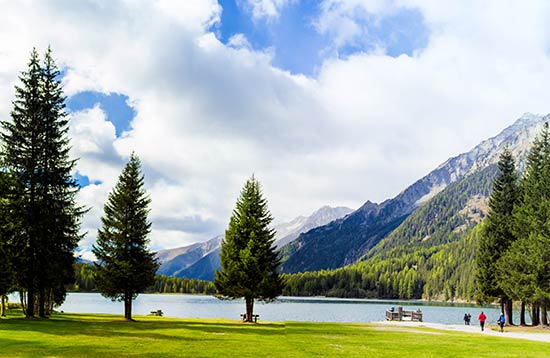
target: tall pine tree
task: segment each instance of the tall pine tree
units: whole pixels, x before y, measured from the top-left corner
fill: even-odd
[[[280,260],[273,246],[275,238],[275,231],[269,227],[273,219],[267,207],[267,201],[263,197],[260,184],[253,176],[244,186],[238,199],[223,240],[220,257],[222,270],[216,272],[214,283],[219,294],[224,298],[244,298],[246,303],[246,312],[245,321],[253,322],[253,308],[255,300],[270,301],[282,293],[283,281],[278,272]]]
[[[153,252],[149,251],[148,247],[151,224],[147,218],[149,211],[148,207],[151,201],[143,188],[144,178],[141,172],[141,162],[133,152],[129,161],[123,170],[115,187],[109,195],[108,200],[104,207],[104,215],[101,220],[103,228],[98,231],[97,243],[92,250],[99,262],[95,264],[97,269],[94,277],[97,288],[103,296],[110,298],[114,301],[123,301],[125,309],[125,320],[132,321],[132,302],[139,294],[155,283],[155,274],[159,265]]]
[[[530,303],[532,307],[532,324],[539,324],[539,317],[542,317],[542,323],[547,324],[546,313],[547,306],[550,301],[550,130],[546,122],[540,135],[536,138],[528,155],[525,170],[520,183],[521,193],[519,202],[514,211],[514,224],[515,233],[518,239],[506,254],[501,265],[503,271],[508,272],[504,281],[506,292]],[[542,316],[538,311],[542,307]]]
[[[53,301],[62,302],[65,294],[64,284],[72,280],[73,253],[79,239],[79,222],[84,211],[76,205],[75,198],[78,188],[71,176],[76,161],[69,159],[68,122],[64,110],[65,104],[57,68],[48,48],[43,67],[36,50],[32,51],[27,70],[20,75],[21,86],[16,86],[16,92],[11,115],[12,121],[2,121],[2,156],[5,167],[16,178],[17,204],[15,209],[21,221],[21,230],[16,236],[15,249],[18,254],[14,262],[18,276],[19,287],[27,290],[26,316],[31,317],[35,316],[35,305],[38,309],[41,317],[45,316],[47,312],[46,301],[50,308]],[[37,293],[39,298],[38,305],[35,300]]]
[[[516,239],[513,224],[513,210],[519,198],[518,178],[513,157],[510,151],[506,148],[501,154],[498,163],[499,173],[493,181],[493,186],[489,201],[489,209],[482,228],[482,234],[478,243],[478,249],[476,259],[476,279],[478,291],[478,299],[486,302],[498,298],[501,303],[501,309],[505,312],[508,324],[513,324],[512,305],[512,300],[504,291],[501,284],[502,280],[505,276],[505,272],[499,275],[498,264],[504,254]]]
[[[44,214],[47,224],[43,229],[43,237],[40,243],[40,251],[46,254],[40,255],[38,261],[41,268],[39,275],[39,315],[43,318],[45,307],[50,311],[53,304],[59,304],[63,302],[66,294],[65,286],[74,282],[74,252],[78,246],[78,242],[81,238],[79,221],[84,212],[83,208],[77,205],[75,198],[78,190],[78,186],[71,173],[76,165],[76,160],[69,160],[69,152],[70,148],[68,134],[69,124],[65,110],[65,99],[59,79],[60,73],[52,57],[51,48],[46,52],[42,69],[42,88],[41,95],[44,143],[41,161],[44,167],[41,192],[42,207],[48,209]]]

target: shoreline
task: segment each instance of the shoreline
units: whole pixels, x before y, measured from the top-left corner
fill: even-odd
[[[508,338],[512,338],[523,339],[542,342],[550,342],[550,331],[544,333],[540,332],[546,329],[542,328],[533,328],[533,332],[523,331],[517,331],[515,326],[510,327],[510,326],[504,328],[504,332],[502,333],[498,330],[494,329],[497,325],[486,325],[484,331],[482,332],[479,325],[461,325],[445,324],[425,322],[397,321],[380,321],[371,323],[374,325],[384,327],[384,326],[416,328],[425,328],[441,330],[492,336]],[[521,328],[531,328],[529,327],[518,327]]]

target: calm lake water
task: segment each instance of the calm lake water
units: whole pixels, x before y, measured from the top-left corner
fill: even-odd
[[[274,321],[348,322],[371,322],[384,320],[386,310],[393,306],[402,306],[407,310],[422,309],[425,322],[430,322],[448,324],[463,324],[464,313],[469,312],[472,316],[472,324],[477,324],[477,317],[482,309],[487,315],[489,322],[495,322],[500,314],[497,306],[481,306],[458,304],[437,303],[421,301],[404,301],[353,299],[281,297],[277,301],[268,304],[256,303],[254,309],[255,313],[259,314],[261,320]],[[133,314],[146,315],[151,311],[161,309],[165,316],[185,318],[217,318],[238,319],[245,310],[244,302],[240,300],[223,301],[211,296],[171,294],[142,294],[133,302]],[[123,303],[111,301],[96,293],[69,293],[65,302],[58,310],[77,313],[102,313],[123,314]]]

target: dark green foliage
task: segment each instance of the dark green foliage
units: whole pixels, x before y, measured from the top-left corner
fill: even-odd
[[[69,286],[69,291],[84,292],[93,292],[97,291],[94,281],[94,277],[96,270],[94,264],[89,264],[78,262],[74,263],[75,281],[72,286]]]
[[[152,293],[171,293],[194,294],[200,294],[213,295],[217,293],[216,289],[213,282],[192,279],[172,277],[160,275],[155,275],[155,283],[153,287],[150,291]]]
[[[213,283],[206,281],[182,278],[172,277],[161,275],[155,275],[154,284],[144,291],[147,293],[171,293],[194,294],[203,294],[212,295],[216,293],[216,290]],[[94,281],[94,277],[96,270],[94,265],[83,263],[76,263],[74,267],[75,273],[75,283],[71,286],[69,286],[69,291],[78,292],[96,292],[97,290]]]
[[[154,284],[154,275],[159,266],[154,253],[148,250],[149,241],[148,237],[151,225],[147,218],[149,211],[150,198],[146,194],[143,188],[144,179],[141,173],[141,165],[137,156],[132,154],[130,160],[123,170],[114,189],[109,195],[108,200],[104,207],[104,215],[102,219],[102,227],[98,232],[97,244],[93,247],[93,252],[98,260],[95,282],[99,291],[105,296],[114,300],[123,301],[125,305],[125,319],[131,320],[131,303],[139,294]]]
[[[509,295],[506,295],[502,287],[502,282],[507,279],[507,270],[498,270],[499,265],[502,257],[511,245],[516,241],[513,212],[519,198],[518,178],[513,157],[509,150],[505,149],[500,155],[498,163],[499,172],[493,183],[493,188],[489,201],[489,210],[482,226],[481,236],[478,242],[476,266],[477,300],[483,302],[493,302],[496,298],[500,300],[504,312],[505,310],[508,324],[513,324],[512,305]]]
[[[18,225],[17,217],[13,213],[13,206],[12,208],[13,197],[12,193],[15,182],[8,173],[0,172],[0,297],[9,293],[14,289],[15,281],[15,273],[13,264],[15,253],[13,249],[13,241]]]
[[[14,260],[19,286],[27,291],[28,299],[27,316],[32,317],[35,313],[35,294],[39,297],[38,309],[40,316],[46,315],[54,303],[62,303],[65,293],[64,285],[72,281],[73,252],[80,238],[79,231],[79,222],[84,210],[76,205],[75,198],[78,188],[71,176],[76,161],[69,159],[68,121],[64,112],[65,104],[59,77],[59,72],[48,48],[42,67],[37,52],[33,50],[27,69],[20,77],[22,85],[17,87],[11,115],[12,121],[2,121],[2,153],[4,166],[16,178],[14,211],[21,222],[20,230],[14,237],[14,250],[18,253]]]
[[[515,230],[518,239],[504,255],[500,267],[503,274],[503,289],[510,297],[538,305],[547,306],[550,301],[550,131],[546,122],[541,133],[535,140],[527,158],[526,168],[520,183],[521,194],[518,205],[514,208]]]
[[[506,279],[502,280],[501,285],[505,293],[515,299],[534,304],[543,304],[550,301],[550,259],[550,238],[544,235],[540,235],[532,234],[530,237],[518,239],[503,256],[499,268],[507,273]]]
[[[222,270],[216,272],[214,283],[219,294],[226,298],[244,298],[246,302],[247,321],[252,321],[253,306],[254,300],[270,301],[282,293],[283,282],[278,272],[280,261],[273,247],[275,232],[269,227],[272,221],[272,217],[267,208],[267,202],[263,197],[259,182],[253,177],[246,182],[237,202],[229,223],[222,245],[220,257]]]
[[[390,257],[382,258],[377,256],[353,265],[338,269],[288,275],[284,277],[287,283],[283,295],[312,296],[321,295],[339,297],[406,299],[452,300],[458,298],[473,300],[475,288],[472,271],[478,230],[474,229],[470,234],[466,235],[458,241],[429,248],[423,247],[418,247],[409,253],[403,253],[398,257]]]
[[[471,208],[469,213],[463,210],[473,197],[481,201],[489,195],[493,178],[496,174],[496,166],[491,166],[450,185],[420,208],[415,211],[395,230],[371,250],[371,255],[356,263],[339,269],[305,273],[285,276],[287,283],[283,295],[322,295],[344,297],[395,298],[408,299],[417,298],[452,300],[458,298],[473,300],[475,288],[473,269],[475,251],[479,230],[472,230],[478,222],[469,216],[473,214],[483,217],[479,208]]]

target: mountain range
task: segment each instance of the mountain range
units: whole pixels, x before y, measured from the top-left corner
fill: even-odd
[[[499,155],[505,147],[509,148],[517,159],[519,169],[523,168],[526,154],[534,137],[540,132],[543,123],[550,120],[550,115],[542,116],[527,113],[496,136],[482,142],[470,151],[449,159],[428,174],[411,185],[395,197],[379,204],[368,201],[356,211],[340,219],[302,234],[295,240],[281,248],[284,262],[282,268],[283,272],[292,273],[338,268],[353,263],[366,256],[384,239],[400,227],[413,212],[433,199],[452,183],[459,181],[497,162]]]
[[[398,274],[416,268],[415,275],[422,276],[424,291],[429,296],[445,293],[445,297],[453,297],[458,291],[463,296],[471,296],[471,262],[476,234],[471,231],[483,218],[487,209],[487,200],[496,171],[495,164],[504,148],[509,148],[514,156],[519,170],[523,169],[526,155],[535,136],[541,131],[543,123],[550,120],[550,115],[543,116],[527,113],[497,135],[482,142],[469,151],[449,159],[394,197],[381,203],[374,203],[368,200],[357,210],[323,207],[309,217],[300,217],[276,228],[278,234],[276,244],[283,260],[282,271],[286,273],[308,272],[337,269],[345,266],[350,268],[333,272],[351,276],[343,280],[353,285],[357,277],[355,272],[361,272],[364,281],[367,275],[381,276],[385,271],[390,278],[395,274],[399,282],[392,282],[393,278],[385,279],[391,287],[383,288],[381,293],[366,292],[364,286],[350,287],[338,282],[337,287],[349,287],[347,293],[364,290],[359,296],[386,297],[410,297],[394,290],[405,282]],[[177,249],[159,251],[158,256],[162,263],[159,273],[181,277],[211,280],[215,270],[220,267],[219,259],[220,245],[223,235],[204,242]],[[327,273],[320,284],[325,290],[305,292],[291,285],[285,294],[313,294],[344,295],[342,289],[334,291],[327,282],[332,271],[322,271]],[[449,282],[455,282],[456,287],[448,288]],[[401,266],[395,264],[397,258],[401,258]],[[438,266],[437,273],[429,273]],[[376,290],[383,286],[378,282]],[[461,272],[456,271],[456,267],[461,267]],[[445,254],[451,256],[444,261]],[[314,276],[303,277],[309,280]],[[310,288],[315,286],[309,281]]]
[[[214,272],[221,268],[219,256],[224,235],[219,235],[207,241],[173,249],[162,250],[157,253],[157,257],[162,264],[156,273],[164,275],[179,277],[212,281],[214,277]],[[302,233],[306,232],[316,227],[324,225],[334,220],[344,217],[354,210],[344,207],[336,207],[324,206],[308,216],[300,216],[287,223],[282,223],[273,227],[276,231],[276,237],[275,246],[280,247],[293,241]]]

